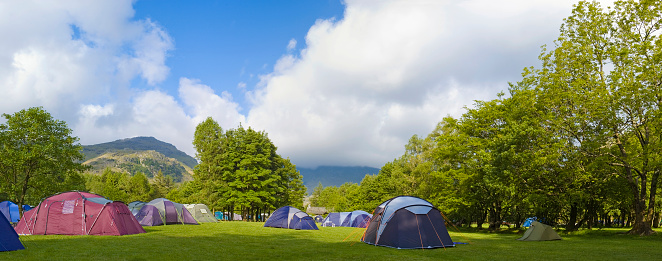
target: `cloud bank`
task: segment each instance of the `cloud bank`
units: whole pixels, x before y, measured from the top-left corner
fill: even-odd
[[[195,126],[207,117],[212,117],[226,129],[236,127],[239,123],[267,132],[283,156],[288,157],[299,166],[312,167],[320,165],[358,165],[378,167],[402,154],[404,145],[413,134],[427,135],[444,116],[459,116],[476,100],[493,99],[499,91],[506,90],[508,81],[518,81],[522,68],[536,64],[541,45],[551,43],[556,37],[563,18],[569,15],[574,1],[499,1],[479,0],[457,1],[369,1],[347,0],[344,17],[318,21],[306,32],[305,45],[293,39],[285,45],[283,56],[274,64],[272,73],[261,75],[261,82],[255,87],[240,82],[237,87],[246,91],[246,97],[232,97],[229,93],[204,84],[204,79],[192,79],[184,75],[170,75],[167,59],[176,46],[176,39],[157,21],[135,19],[131,0],[110,0],[106,1],[0,1],[0,34],[5,40],[0,40],[0,112],[10,113],[32,106],[42,106],[57,118],[67,121],[83,144],[93,144],[136,136],[152,136],[172,144],[194,156],[192,142]],[[180,78],[177,93],[168,93],[161,85],[168,76]],[[235,98],[247,99],[250,108],[241,108]]]

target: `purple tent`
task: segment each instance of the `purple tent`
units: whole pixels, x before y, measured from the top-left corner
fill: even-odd
[[[151,226],[175,224],[198,224],[197,222],[186,208],[181,204],[173,202],[163,198],[158,198],[145,204],[136,215],[136,218],[142,226]]]

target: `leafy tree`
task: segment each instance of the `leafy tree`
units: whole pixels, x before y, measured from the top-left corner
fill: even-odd
[[[211,117],[197,125],[193,143],[196,148],[196,156],[201,162],[194,168],[194,180],[187,186],[194,186],[201,191],[188,196],[205,196],[211,202],[211,206],[231,212],[238,210],[245,216],[257,217],[262,212],[285,205],[301,206],[305,189],[303,185],[301,176],[289,159],[284,159],[276,153],[276,147],[267,136],[265,132],[256,131],[250,128],[246,129],[240,125],[237,129],[223,130]]]
[[[628,1],[616,1],[613,10],[603,10],[597,2],[579,2],[575,7],[571,16],[566,18],[554,50],[540,56],[544,67],[536,73],[541,95],[551,106],[549,112],[560,120],[549,124],[558,130],[557,134],[569,140],[571,156],[580,160],[572,164],[577,169],[599,169],[588,165],[600,162],[620,177],[630,188],[635,216],[635,224],[630,233],[644,235],[652,234],[651,225],[659,176],[659,142],[662,132],[660,128],[661,82],[662,76],[659,59],[662,48],[659,31],[662,17],[662,7],[655,1]],[[594,172],[589,175],[580,175],[585,181],[610,179],[609,173]],[[595,187],[591,188],[585,187],[584,191],[597,191]]]
[[[72,130],[68,128],[65,122],[55,119],[40,106],[19,111],[11,115],[3,113],[6,123],[0,125],[0,191],[6,193],[8,199],[18,204],[20,212],[22,214],[22,205],[26,203],[35,204],[42,198],[61,191],[83,189],[84,181],[80,173],[88,168],[81,163],[83,157],[77,137],[72,136]]]

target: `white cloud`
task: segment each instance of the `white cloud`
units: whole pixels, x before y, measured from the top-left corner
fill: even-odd
[[[494,99],[499,91],[506,90],[508,81],[517,81],[524,67],[536,65],[541,45],[550,43],[556,38],[563,18],[569,15],[574,1],[495,1],[483,0],[454,1],[369,1],[348,0],[343,20],[319,20],[310,29],[306,37],[306,46],[297,57],[287,53],[275,64],[273,74],[263,75],[257,89],[247,95],[253,106],[246,119],[252,127],[266,130],[283,155],[291,157],[299,166],[334,165],[366,165],[378,167],[402,154],[404,145],[413,134],[427,135],[443,117],[450,115],[458,117],[464,112],[463,106],[472,106],[475,100]]]
[[[287,49],[288,52],[294,50],[296,47],[297,43],[296,39],[293,38],[288,42]]]
[[[335,165],[365,165],[378,167],[402,154],[403,147],[413,134],[427,135],[445,115],[459,116],[474,101],[494,98],[496,93],[507,88],[507,81],[518,81],[522,67],[536,65],[541,45],[550,43],[557,37],[562,18],[569,16],[573,1],[502,1],[478,0],[456,1],[369,1],[347,0],[343,19],[318,20],[308,31],[304,47],[297,48],[297,40],[291,39],[284,54],[274,65],[272,73],[259,76],[260,83],[249,92],[244,81],[236,87],[247,92],[245,98],[253,106],[243,110],[228,92],[217,92],[201,80],[180,77],[178,93],[169,94],[158,87],[170,73],[166,61],[175,41],[157,21],[135,20],[132,0],[80,1],[0,1],[0,34],[5,40],[0,41],[0,112],[9,113],[31,106],[43,106],[58,118],[66,120],[84,145],[137,136],[155,136],[194,156],[192,141],[195,125],[211,115],[225,129],[234,128],[241,123],[267,132],[283,156],[290,157],[298,166]],[[146,90],[131,85],[138,79],[150,88]]]
[[[60,116],[69,122],[74,122],[76,114],[82,104],[97,101],[122,98],[117,96],[131,95],[129,90],[131,81],[138,76],[152,86],[165,79],[169,71],[165,63],[166,55],[173,47],[172,41],[164,29],[155,23],[148,20],[131,20],[134,13],[131,0],[83,1],[65,1],[49,2],[29,1],[3,1],[0,5],[0,34],[6,40],[0,41],[0,93],[5,93],[12,98],[0,103],[0,112],[13,112],[31,106],[43,106],[50,112]]]

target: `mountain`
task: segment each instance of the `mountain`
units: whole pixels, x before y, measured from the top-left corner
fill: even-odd
[[[315,168],[297,168],[303,177],[303,182],[307,189],[307,193],[311,194],[316,186],[321,182],[324,187],[331,186],[339,186],[346,182],[360,183],[366,174],[378,174],[380,169],[369,167],[354,167],[332,166],[322,166]]]
[[[176,159],[191,168],[198,164],[196,159],[177,149],[174,145],[161,141],[160,141],[153,137],[135,137],[133,138],[121,139],[116,141],[92,145],[83,146],[82,152],[85,156],[85,161],[95,158],[105,153],[123,150],[143,151],[148,150],[152,150],[161,153],[167,157]]]
[[[93,167],[89,172],[97,174],[101,174],[106,168],[119,172],[127,172],[132,175],[138,172],[144,173],[147,177],[152,178],[160,171],[166,176],[170,176],[175,182],[187,181],[192,179],[193,170],[189,167],[176,159],[168,157],[161,153],[153,150],[145,150],[141,151],[125,149],[126,150],[110,151],[102,154],[94,158],[87,160],[83,164]]]
[[[180,182],[192,179],[192,168],[198,163],[194,158],[179,150],[174,146],[168,143],[156,139],[152,137],[136,137],[99,144],[83,146],[82,152],[85,156],[84,164],[92,166],[90,172],[99,174],[103,172],[106,168],[110,168],[114,171],[127,172],[133,175],[139,171],[151,178],[160,171],[166,176],[172,177],[174,182]]]

